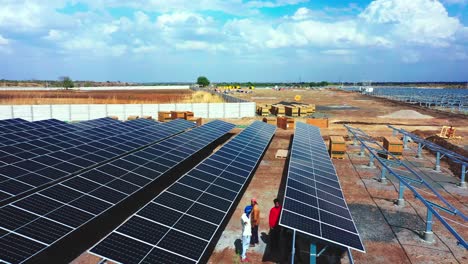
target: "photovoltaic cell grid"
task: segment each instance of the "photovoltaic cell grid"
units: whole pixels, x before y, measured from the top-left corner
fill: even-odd
[[[343,195],[341,187],[334,167],[329,157],[325,143],[321,136],[319,128],[302,123],[297,123],[292,146],[284,202],[280,219],[280,225],[284,226],[329,242],[364,252],[363,245]]]
[[[126,221],[103,240],[91,249],[90,253],[121,263],[194,263],[199,262],[224,219],[255,168],[268,145],[275,131],[276,127],[257,121],[243,131],[208,158],[204,160]]]
[[[61,133],[65,133],[71,131],[77,130],[80,128],[75,128],[71,125],[67,123],[54,119],[48,119],[39,121],[22,123],[17,125],[0,126],[0,146],[6,146],[37,138],[50,136],[51,135]]]
[[[191,122],[183,120],[176,120],[166,123],[156,123],[149,120],[140,119],[111,125],[84,130],[63,135],[59,135],[9,146],[9,154],[0,155],[0,159],[6,163],[0,166],[0,202],[11,198],[49,183],[71,175],[111,159],[178,133],[194,126]]]
[[[25,261],[86,223],[142,188],[225,134],[235,126],[222,121],[214,121],[146,148],[81,174],[0,208],[0,260],[9,263],[20,263]]]
[[[104,124],[110,124],[121,123],[121,121],[112,118],[107,117],[103,118],[95,119],[90,120],[73,123],[70,124],[72,125],[79,128],[91,128],[101,126]],[[141,122],[149,122],[152,120],[140,119],[138,120]]]
[[[14,118],[12,119],[6,119],[0,120],[0,127],[11,125],[25,123],[29,122],[28,121],[20,118]]]

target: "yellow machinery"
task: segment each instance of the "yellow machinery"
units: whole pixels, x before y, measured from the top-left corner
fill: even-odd
[[[451,126],[443,126],[438,136],[442,138],[449,139],[459,139],[463,138],[459,136],[455,136],[455,134],[456,128],[455,128]]]

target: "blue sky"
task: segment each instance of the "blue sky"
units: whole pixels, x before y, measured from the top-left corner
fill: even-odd
[[[232,0],[153,0],[141,1],[119,0],[0,0],[0,79],[55,79],[66,74],[75,80],[148,82],[153,81],[193,81],[200,75],[205,75],[212,81],[381,81],[468,81],[468,0],[357,0],[353,1],[323,0],[266,0],[262,1]]]

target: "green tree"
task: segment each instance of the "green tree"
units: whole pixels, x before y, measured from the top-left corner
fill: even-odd
[[[60,80],[63,87],[68,90],[69,89],[74,87],[74,84],[70,77],[66,76],[62,76],[64,77],[60,77]]]
[[[201,86],[201,87],[205,87],[209,85],[210,83],[210,81],[206,78],[208,77],[202,76],[201,76],[197,78],[197,84]]]

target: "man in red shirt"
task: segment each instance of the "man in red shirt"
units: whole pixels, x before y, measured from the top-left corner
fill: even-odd
[[[269,231],[270,243],[272,252],[273,252],[278,249],[280,232],[279,220],[281,211],[281,206],[278,199],[274,199],[274,207],[271,208],[269,216],[269,220],[270,232]]]

